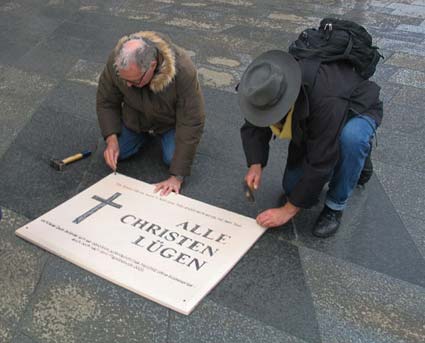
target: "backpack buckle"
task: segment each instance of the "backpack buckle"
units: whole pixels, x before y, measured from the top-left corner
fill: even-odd
[[[332,31],[333,27],[332,28],[332,23],[326,23],[324,27],[324,31],[328,30],[331,31]]]

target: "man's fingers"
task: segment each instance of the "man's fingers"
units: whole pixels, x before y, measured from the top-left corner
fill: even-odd
[[[161,193],[161,196],[166,196],[170,193],[172,189],[171,186],[168,185],[164,186],[164,187]]]
[[[118,152],[114,151],[110,149],[106,149],[104,153],[104,157],[107,164],[111,169],[116,170],[116,168],[118,157]]]

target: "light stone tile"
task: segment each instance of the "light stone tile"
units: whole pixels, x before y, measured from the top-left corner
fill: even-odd
[[[0,222],[0,285],[0,318],[6,320],[10,323],[16,323],[20,320],[23,313],[30,300],[38,281],[46,259],[46,255],[43,251],[28,243],[18,238],[14,234],[15,230],[25,225],[27,219],[13,212],[3,208],[3,218]]]
[[[412,107],[423,108],[423,105],[425,97],[425,90],[419,88],[407,86],[402,86],[390,100],[394,101],[395,103],[407,105]]]
[[[408,54],[395,52],[390,58],[386,60],[385,64],[388,64],[410,69],[416,70],[420,71],[425,72],[425,59],[421,56],[410,55]]]
[[[393,9],[395,10],[391,13],[394,15],[406,16],[410,17],[419,18],[425,18],[425,6],[405,4],[399,3],[393,3],[388,6],[388,7]]]
[[[421,342],[425,341],[425,328],[423,320],[425,311],[425,289],[332,257],[307,248],[300,248],[300,253],[307,281],[311,291],[316,311],[323,342],[332,343],[346,342],[367,343]]]
[[[218,71],[210,69],[204,67],[198,68],[198,72],[200,79],[202,85],[220,89],[227,89],[236,82],[234,76],[227,72]]]
[[[10,343],[13,337],[13,331],[11,325],[0,319],[0,342],[5,343]]]
[[[414,55],[418,55],[424,57],[425,55],[425,50],[423,44],[420,45],[415,43],[398,40],[392,39],[384,38],[379,40],[378,45],[381,49],[385,49],[394,51],[403,52]]]
[[[423,72],[405,69],[399,71],[389,78],[389,81],[392,82],[409,86],[425,89],[425,73]]]
[[[66,77],[68,80],[77,82],[82,83],[93,86],[97,86],[100,75],[105,65],[99,63],[89,62],[90,61],[80,59],[71,69],[67,74]]]
[[[166,343],[168,313],[167,309],[98,277],[58,258],[52,258],[45,271],[33,300],[31,308],[27,310],[22,326],[21,331],[38,342],[47,343],[115,343],[119,342],[132,343],[146,342],[159,343]]]
[[[408,32],[425,34],[425,27],[420,25],[418,26],[414,25],[410,25],[402,24],[397,26],[396,30],[408,31]]]

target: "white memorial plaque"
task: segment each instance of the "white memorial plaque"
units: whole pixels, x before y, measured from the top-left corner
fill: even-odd
[[[166,197],[162,197],[153,192],[155,186],[118,174],[111,174],[79,194],[16,231],[17,235],[85,269],[151,300],[184,314],[189,314],[202,299],[231,269],[265,231],[253,219],[173,193]]]

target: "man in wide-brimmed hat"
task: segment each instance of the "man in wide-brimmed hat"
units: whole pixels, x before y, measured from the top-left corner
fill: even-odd
[[[301,208],[309,208],[317,203],[319,195],[329,180],[329,186],[324,207],[313,229],[313,234],[319,237],[327,237],[335,233],[339,227],[342,214],[348,199],[357,184],[371,149],[371,141],[383,115],[382,103],[379,98],[380,88],[374,82],[362,79],[348,62],[317,63],[306,60],[297,60],[288,53],[276,49],[262,54],[254,60],[243,74],[238,90],[239,105],[245,117],[246,121],[241,130],[242,141],[249,169],[245,177],[248,187],[257,190],[260,186],[262,171],[268,162],[269,142],[274,134],[277,138],[290,140],[286,167],[282,183],[287,202],[280,207],[266,210],[257,216],[257,222],[264,227],[276,227],[284,224],[299,212]]]

